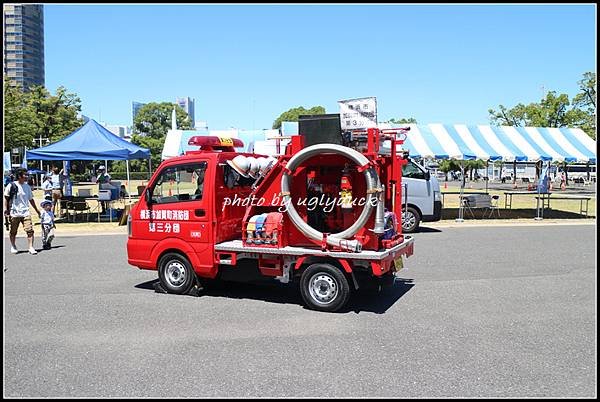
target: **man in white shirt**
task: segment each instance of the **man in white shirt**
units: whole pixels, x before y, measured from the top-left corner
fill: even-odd
[[[5,198],[5,216],[10,216],[10,233],[9,237],[11,245],[11,253],[15,254],[19,253],[16,247],[16,235],[20,223],[22,223],[28,239],[29,253],[34,255],[38,252],[33,248],[34,233],[29,206],[33,206],[39,217],[41,214],[33,199],[33,194],[31,188],[27,183],[28,176],[25,169],[18,169],[16,173],[16,180],[6,186],[4,194]]]

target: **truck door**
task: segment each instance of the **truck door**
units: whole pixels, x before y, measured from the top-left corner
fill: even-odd
[[[409,163],[403,166],[402,173],[402,181],[406,184],[407,198],[407,202],[418,207],[423,215],[433,215],[434,211],[433,192],[430,181],[426,179],[426,172],[410,159]]]
[[[200,263],[200,267],[194,267],[198,271],[210,270],[213,265],[212,255],[213,237],[210,220],[212,207],[208,189],[208,184],[204,182],[204,177],[210,177],[209,160],[189,161],[163,167],[155,182],[151,184],[152,206],[146,211],[148,224],[143,230],[147,230],[147,237],[164,243],[165,239],[180,239],[192,247]]]

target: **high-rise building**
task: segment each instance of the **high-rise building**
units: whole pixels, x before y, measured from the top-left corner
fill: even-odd
[[[195,117],[194,108],[195,99],[189,98],[190,97],[186,97],[184,98],[178,98],[176,99],[176,103],[184,109],[189,116],[190,118],[191,124],[193,125],[195,121]]]
[[[134,121],[139,109],[145,105],[145,103],[142,103],[134,101],[132,103],[132,125],[134,125]]]
[[[3,4],[4,52],[4,73],[9,79],[12,84],[26,90],[32,85],[45,85],[44,52],[44,34],[43,5],[35,4]]]
[[[206,121],[195,121],[194,124],[194,129],[197,130],[208,130],[208,125]]]
[[[128,127],[123,125],[110,125],[106,123],[102,124],[107,130],[111,132],[117,136],[121,138],[123,138],[127,135],[128,131]]]

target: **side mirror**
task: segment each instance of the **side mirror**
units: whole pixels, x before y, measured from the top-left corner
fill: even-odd
[[[144,194],[145,194],[145,199],[146,203],[148,206],[152,204],[152,196],[149,188],[147,188]]]
[[[431,176],[431,174],[429,170],[426,170],[425,173],[425,178],[428,182],[430,180]]]

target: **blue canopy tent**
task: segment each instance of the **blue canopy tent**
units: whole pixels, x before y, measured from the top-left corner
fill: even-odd
[[[131,143],[120,138],[92,119],[83,126],[73,132],[61,140],[44,147],[26,151],[26,158],[34,160],[61,160],[65,161],[78,160],[127,160],[127,178],[129,187],[129,168],[128,161],[132,159],[150,159],[150,150]]]

